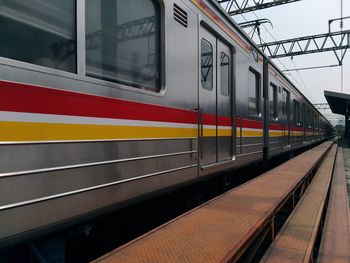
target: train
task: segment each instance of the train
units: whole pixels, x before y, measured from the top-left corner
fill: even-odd
[[[27,236],[61,225],[66,225],[116,209],[123,204],[167,188],[198,181],[213,175],[266,160],[324,140],[332,136],[332,126],[311,103],[225,12],[215,0],[134,0],[130,1],[38,0],[10,0],[2,2],[0,13],[0,163],[0,246],[17,243]]]

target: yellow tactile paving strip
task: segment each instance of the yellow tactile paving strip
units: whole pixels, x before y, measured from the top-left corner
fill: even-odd
[[[236,258],[252,240],[253,236],[259,233],[263,227],[269,223],[270,218],[287,197],[303,179],[308,172],[312,170],[316,162],[322,157],[332,144],[331,142],[326,142],[296,157],[267,173],[210,201],[203,205],[136,239],[100,258],[96,261],[109,262],[187,262],[197,262],[206,263],[221,262]]]
[[[322,214],[326,203],[326,199],[331,179],[337,150],[337,146],[334,145],[319,169],[310,186],[302,198],[293,212],[289,217],[263,258],[262,262],[310,262],[312,259],[312,253],[314,246],[321,221]]]
[[[349,210],[347,196],[346,182],[344,162],[342,149],[339,148],[333,177],[327,215],[325,221],[318,258],[318,262],[350,262],[350,223]]]

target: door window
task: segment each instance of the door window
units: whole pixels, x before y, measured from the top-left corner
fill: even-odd
[[[212,90],[213,88],[213,49],[212,45],[208,41],[203,38],[201,41],[201,85],[204,89],[208,90]]]
[[[277,111],[277,86],[272,83],[270,83],[269,99],[270,115],[270,120],[277,120],[278,116]]]
[[[260,88],[260,76],[258,73],[251,69],[249,69],[248,78],[249,99],[248,108],[249,106],[249,113],[252,115],[259,116],[260,114],[260,99],[261,95]]]
[[[220,54],[220,91],[223,96],[229,96],[230,94],[230,85],[231,81],[230,66],[230,59],[228,55],[226,53],[222,52]]]

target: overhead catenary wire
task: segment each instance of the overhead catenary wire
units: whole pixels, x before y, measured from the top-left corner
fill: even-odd
[[[301,84],[297,79],[297,78],[290,74],[288,74],[291,78],[303,91],[310,99],[312,101],[314,101],[312,94],[310,92],[307,88],[304,81],[301,76],[299,72],[297,70],[297,75],[298,75],[301,82]],[[262,25],[265,29],[265,30],[270,36],[274,41],[276,41],[275,37],[272,34],[263,23]],[[289,70],[287,68],[282,61],[278,58],[276,60],[285,70]],[[244,15],[242,14],[239,15],[242,17],[247,23],[248,21]],[[252,11],[253,15],[258,19],[260,19],[256,14],[254,11]],[[262,40],[260,34],[259,36],[259,41],[264,43],[265,41]],[[294,65],[294,68],[297,68],[294,62],[291,60]],[[226,11],[227,5],[226,8],[224,8]]]
[[[310,97],[310,99],[314,100],[312,96],[312,95],[307,88],[305,83],[300,73],[299,74],[299,69],[298,71],[297,67],[292,58],[291,57],[291,61],[294,66],[294,70],[295,69],[297,73],[300,78],[301,81],[304,88],[304,91],[305,89],[308,93]]]
[[[344,63],[340,63],[340,65],[327,65],[311,67],[299,67],[298,68],[292,56],[290,60],[283,60],[283,61],[278,58],[275,59],[275,62],[283,68],[282,72],[288,75],[298,86],[303,92],[305,94],[309,97],[311,101],[315,101],[312,95],[306,85],[300,71],[305,70],[312,69],[329,68],[334,67],[341,66],[341,71],[340,75],[341,81],[341,91],[343,92],[344,79],[343,64]],[[265,28],[265,35],[264,37],[266,42],[270,36],[275,42],[276,40],[273,35],[265,25],[262,26]],[[341,24],[341,30],[343,30],[343,0],[341,0],[341,21],[340,26]],[[259,36],[259,41],[263,41],[260,36],[261,35],[254,37],[256,41]],[[260,18],[254,12],[250,12],[258,19]],[[246,17],[241,14],[241,17],[246,21],[247,21]],[[286,65],[292,65],[288,70]],[[341,50],[341,57],[343,57],[343,50]],[[255,19],[252,17],[248,16],[248,18]]]
[[[301,75],[297,70],[297,73],[302,83],[302,86],[300,83],[293,75],[290,75],[290,76],[296,83],[299,87],[303,89],[303,90],[309,97],[312,102],[314,100],[313,97],[310,92],[307,88],[304,81],[301,76]],[[274,41],[276,41],[275,37],[272,34],[263,23],[262,25],[265,29],[265,30],[271,37]],[[282,66],[286,71],[287,69],[287,68],[281,60],[277,58],[277,60]],[[253,14],[258,20],[259,18],[253,10]],[[297,67],[292,59],[291,60],[292,64],[293,62],[294,68],[298,68]],[[266,41],[262,41],[261,37],[259,35],[259,38],[261,42],[265,42]]]
[[[297,70],[297,73],[302,83],[302,86],[299,82],[293,75],[290,75],[291,78],[297,83],[300,88],[302,88],[306,95],[310,97],[310,100],[314,100],[312,95],[306,86],[304,81],[301,76],[299,72]],[[267,28],[263,25],[264,26],[266,31],[271,37],[274,41],[276,41],[275,37],[272,34]],[[283,62],[278,58],[277,61],[282,65],[285,70],[287,70],[287,68]],[[290,61],[293,63],[294,69],[298,68],[297,67],[292,59],[292,57]]]
[[[307,67],[299,68],[292,69],[282,70],[282,72],[298,71],[308,70],[315,69],[329,68],[332,67],[339,67],[339,64],[332,64],[332,65],[316,66]]]

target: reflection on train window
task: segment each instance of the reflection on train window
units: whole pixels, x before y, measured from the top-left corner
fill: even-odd
[[[248,105],[250,114],[253,115],[259,116],[260,112],[260,98],[261,94],[260,89],[260,75],[251,69],[249,69],[248,85],[249,95],[249,101]]]
[[[277,94],[278,96],[277,90],[277,86],[272,83],[270,83],[269,100],[270,114],[270,118],[271,120],[275,120],[278,118],[277,103]]]
[[[300,114],[299,102],[295,100],[293,100],[293,111],[294,123],[295,125],[299,125],[300,123],[300,118],[299,120]]]
[[[213,89],[213,50],[212,46],[207,40],[203,39],[201,41],[201,84],[204,89],[211,90]]]
[[[231,76],[230,71],[231,73],[230,66],[230,59],[228,55],[223,52],[221,52],[220,55],[220,88],[221,94],[225,96],[229,96],[230,94],[230,90]]]
[[[86,74],[89,76],[130,85],[143,89],[154,91],[159,91],[160,87],[160,64],[159,31],[159,8],[155,1],[149,0],[131,0],[127,1],[119,0],[96,0],[94,1],[86,1]]]
[[[61,70],[72,72],[76,72],[76,34],[75,1],[67,0],[25,0],[8,0],[6,1],[1,1],[0,20],[0,33],[1,37],[0,46],[0,56],[21,61]]]

